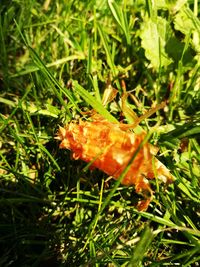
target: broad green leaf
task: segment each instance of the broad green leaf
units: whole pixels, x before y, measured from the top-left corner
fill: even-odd
[[[194,25],[192,21],[187,15],[184,11],[185,10],[180,10],[176,15],[174,21],[174,25],[175,29],[179,31],[185,35],[187,35],[192,31],[194,30]]]
[[[152,19],[146,18],[143,23],[142,25],[141,32],[140,36],[142,40],[141,44],[145,51],[146,58],[150,61],[152,65],[155,69],[159,69],[161,67],[165,67],[169,65],[172,61],[168,56],[165,50],[165,46],[168,38],[170,37],[171,33],[171,29],[169,24],[164,18],[158,17],[157,16],[157,21],[153,21]]]
[[[200,51],[200,22],[196,16],[194,14],[189,8],[183,8],[177,13],[175,17],[174,24],[175,29],[179,31],[185,35],[188,36],[192,33],[193,35],[193,39],[191,39],[192,42],[197,51]]]
[[[167,5],[174,13],[180,10],[184,5],[187,1],[188,0],[165,0],[167,4]]]
[[[171,36],[167,42],[166,46],[165,48],[168,55],[173,59],[176,64],[181,60],[183,66],[188,65],[194,66],[194,58],[192,53],[193,51],[190,46],[188,48],[188,43],[187,41],[185,42],[180,41],[174,34],[173,36]],[[179,66],[180,68],[180,64],[179,62]],[[187,36],[190,37],[190,35]]]
[[[141,7],[141,6],[145,7],[147,2],[148,2],[148,6],[150,4],[153,9],[152,11],[156,11],[154,10],[159,9],[169,10],[173,13],[175,13],[179,11],[187,2],[187,0],[155,0],[157,1],[151,0],[137,0],[137,5]]]

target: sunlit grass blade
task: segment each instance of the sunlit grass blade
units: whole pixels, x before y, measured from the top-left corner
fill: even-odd
[[[3,122],[1,127],[0,129],[0,133],[2,133],[5,128],[12,118],[17,111],[21,106],[23,102],[27,97],[31,90],[30,86],[26,91],[22,97],[19,101],[18,105],[13,109],[10,115],[6,118],[3,117],[1,118]]]
[[[121,87],[119,82],[117,78],[117,69],[112,58],[112,53],[111,55],[110,49],[108,45],[107,38],[105,33],[100,24],[97,24],[98,31],[100,35],[103,46],[106,54],[107,60],[107,62],[111,70],[112,74],[114,78],[115,80],[116,78],[116,84],[118,89],[121,90]]]
[[[31,51],[32,56],[38,67],[44,76],[51,82],[53,90],[60,102],[65,108],[69,116],[70,115],[71,117],[71,114],[69,110],[60,93],[61,92],[64,94],[75,107],[78,111],[79,109],[75,101],[69,91],[64,89],[59,83],[53,76],[45,65],[41,60],[35,51],[30,47],[29,46],[29,50]],[[58,88],[60,91],[60,92],[56,89]]]
[[[59,59],[53,62],[49,63],[46,64],[46,68],[48,69],[52,67],[57,67],[71,61],[76,60],[83,60],[86,58],[81,55],[77,55],[79,54],[75,55],[71,55],[67,57]],[[11,75],[11,78],[14,78],[26,75],[26,74],[30,74],[35,72],[41,69],[39,68],[41,67],[35,66],[29,66],[29,68],[25,70],[23,70],[17,73]]]
[[[109,0],[108,3],[110,9],[114,18],[119,26],[120,26],[124,33],[126,37],[126,41],[128,46],[131,45],[131,36],[129,30],[128,22],[127,19],[127,15],[126,11],[125,11],[120,7],[118,5],[115,1],[111,0]]]
[[[80,85],[79,85],[77,81],[73,81],[73,86],[75,89],[84,100],[90,105],[100,114],[106,119],[109,121],[114,122],[118,122],[103,106],[99,101],[94,98],[91,94]]]

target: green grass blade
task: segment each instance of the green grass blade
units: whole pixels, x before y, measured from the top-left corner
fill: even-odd
[[[109,46],[108,47],[107,37],[104,31],[103,30],[102,26],[98,23],[97,25],[98,31],[100,35],[103,46],[106,54],[107,60],[107,62],[112,72],[113,77],[116,79],[116,84],[118,89],[121,91],[121,87],[117,78],[117,69],[113,61]]]
[[[29,49],[36,64],[45,77],[51,82],[52,86],[52,88],[54,92],[58,98],[60,102],[65,108],[69,116],[70,115],[71,117],[71,114],[69,110],[60,93],[61,92],[64,94],[75,107],[78,111],[80,111],[77,105],[70,92],[64,89],[59,83],[53,76],[45,65],[41,60],[35,51],[30,47],[29,48]],[[57,87],[60,91],[59,93],[57,89]]]
[[[129,261],[128,267],[137,267],[141,266],[142,267],[142,260],[149,247],[150,246],[154,236],[152,231],[150,227],[148,225],[143,232],[141,236],[140,240],[134,249],[130,262]]]
[[[125,35],[127,44],[128,46],[131,45],[131,38],[129,30],[127,18],[127,14],[123,10],[123,8],[118,6],[117,3],[112,0],[108,0],[108,4],[111,12],[115,20],[120,27],[123,31]]]
[[[75,89],[84,100],[90,105],[101,115],[106,119],[111,122],[113,122],[117,123],[118,121],[105,109],[101,103],[97,100],[86,90],[81,86],[79,85],[77,81],[73,81],[73,86]]]

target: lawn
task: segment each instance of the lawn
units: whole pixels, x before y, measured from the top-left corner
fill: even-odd
[[[0,5],[0,206],[1,210],[0,223],[0,266],[6,267],[45,266],[126,266],[130,267],[155,266],[200,266],[200,58],[200,5],[197,0],[94,0],[71,1],[1,0]],[[137,203],[144,197],[136,192],[134,186],[124,186],[98,169],[91,170],[88,163],[73,159],[69,150],[59,148],[60,142],[55,138],[59,128],[72,121],[88,120],[91,113],[99,114],[108,121],[115,123],[133,124],[138,116],[142,118],[136,126],[127,132],[146,131],[148,142],[158,148],[157,159],[167,167],[175,180],[170,184],[161,183],[157,178],[150,181],[154,196],[147,210],[141,211],[137,209]],[[162,109],[156,108],[164,101],[166,106]]]

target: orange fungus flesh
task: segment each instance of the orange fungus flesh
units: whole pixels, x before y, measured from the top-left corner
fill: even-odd
[[[120,128],[120,124],[112,123],[104,119],[94,116],[91,121],[83,121],[81,119],[78,123],[73,121],[68,124],[66,124],[64,128],[60,127],[57,138],[61,140],[60,148],[72,150],[73,159],[80,159],[86,162],[92,162],[91,166],[99,169],[117,180],[127,166],[135,153],[139,145],[143,140],[145,136],[145,133],[137,135],[130,131],[125,131]],[[127,185],[134,185],[137,192],[143,193],[146,199],[146,200],[140,203],[139,209],[143,210],[147,208],[152,196],[152,191],[147,179],[153,179],[156,171],[156,176],[165,182],[171,182],[172,176],[167,168],[151,153],[153,147],[149,143],[145,143],[136,155],[127,172],[122,179],[122,184]]]

